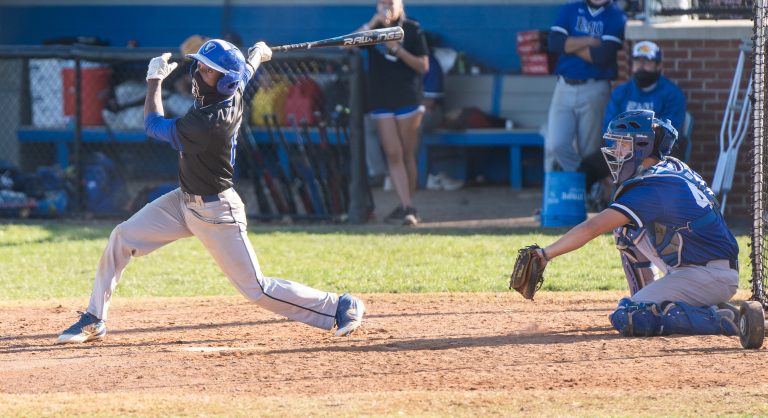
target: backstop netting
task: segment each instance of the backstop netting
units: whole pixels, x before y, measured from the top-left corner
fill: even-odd
[[[765,288],[766,280],[766,228],[767,224],[766,202],[767,198],[765,185],[768,180],[766,172],[765,127],[766,118],[765,109],[765,81],[766,73],[765,69],[766,39],[766,0],[754,0],[753,49],[752,53],[753,71],[753,91],[751,99],[753,104],[752,123],[752,137],[753,141],[752,154],[753,160],[752,165],[753,189],[751,206],[752,210],[751,260],[752,264],[752,299],[761,302],[766,307],[766,292]]]

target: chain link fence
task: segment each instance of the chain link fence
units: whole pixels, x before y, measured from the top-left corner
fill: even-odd
[[[651,20],[655,18],[667,19],[672,18],[688,20],[716,20],[739,19],[753,19],[753,0],[620,0],[624,9],[630,18]]]
[[[178,156],[168,145],[145,136],[143,122],[146,63],[166,50],[146,48],[119,48],[75,45],[67,46],[0,46],[0,68],[7,77],[0,90],[0,122],[6,129],[0,131],[0,217],[105,217],[129,215],[177,184]],[[364,164],[362,116],[363,97],[361,59],[356,50],[285,54],[262,66],[246,89],[246,113],[239,137],[235,170],[235,184],[256,219],[269,220],[278,219],[365,222],[371,206]],[[163,100],[166,117],[182,116],[193,102],[189,69],[192,62],[173,55],[182,64],[164,83]]]

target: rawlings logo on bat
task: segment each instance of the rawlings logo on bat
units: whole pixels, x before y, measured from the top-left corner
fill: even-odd
[[[375,38],[368,36],[359,36],[347,38],[344,38],[343,46],[348,46],[365,44],[378,43],[385,41],[393,40],[397,40],[401,39],[401,32],[390,32],[388,33],[382,33],[378,34]]]

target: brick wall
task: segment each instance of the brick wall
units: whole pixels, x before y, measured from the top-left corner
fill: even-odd
[[[731,39],[662,39],[676,36],[645,37],[637,36],[627,41],[620,58],[622,64],[621,79],[626,81],[627,73],[627,53],[635,42],[645,39],[651,39],[661,47],[663,52],[663,73],[680,86],[686,96],[688,110],[694,118],[692,154],[689,165],[703,176],[708,183],[712,182],[719,152],[720,131],[731,86],[739,57],[739,47],[742,41],[738,35]],[[751,192],[750,164],[751,146],[751,123],[739,153],[737,167],[735,172],[732,190],[727,196],[726,215],[729,219],[742,218],[748,214],[749,196]],[[745,87],[751,70],[751,61],[748,53],[745,60],[742,82]],[[710,32],[716,34],[719,29],[713,28]]]

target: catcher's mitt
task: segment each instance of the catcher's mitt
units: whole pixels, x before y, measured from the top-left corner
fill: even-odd
[[[542,285],[544,280],[543,273],[547,263],[536,250],[542,248],[535,244],[530,246],[522,248],[518,251],[518,256],[515,262],[514,269],[510,278],[509,288],[518,291],[524,298],[533,300],[534,295]]]

